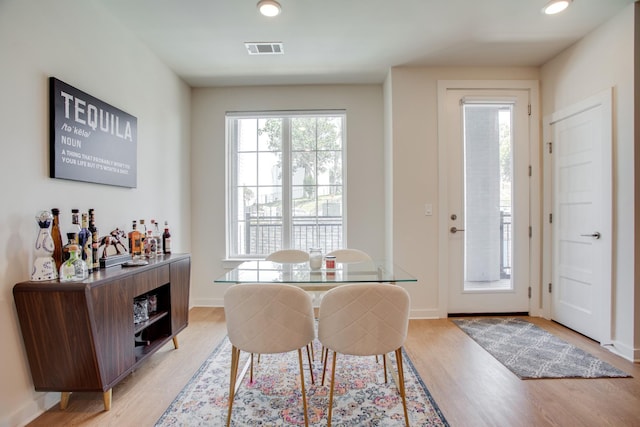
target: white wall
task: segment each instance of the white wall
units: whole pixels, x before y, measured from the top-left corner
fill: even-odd
[[[639,213],[635,212],[634,183],[635,179],[634,158],[640,155],[634,148],[634,11],[637,6],[632,3],[614,18],[543,66],[541,70],[542,82],[543,118],[609,88],[614,88],[613,109],[613,146],[614,192],[613,221],[614,225],[613,298],[613,336],[616,349],[628,358],[640,359],[640,342],[638,336],[640,325],[639,308],[634,304],[636,279],[634,275],[634,253],[639,249],[634,240],[639,231],[635,227]]]
[[[213,284],[213,280],[224,273],[225,239],[225,112],[230,111],[326,109],[345,109],[347,113],[347,164],[346,168],[347,222],[347,245],[368,252],[373,258],[382,258],[384,254],[384,159],[383,136],[383,94],[381,85],[340,85],[334,86],[289,86],[192,89],[192,220],[194,227],[192,277],[192,300],[194,305],[221,306],[225,286]]]
[[[2,207],[0,211],[0,325],[3,347],[0,368],[0,426],[22,425],[58,400],[60,394],[34,392],[12,294],[13,284],[30,279],[33,245],[38,230],[34,217],[39,210],[61,208],[62,227],[70,225],[70,209],[75,206],[83,211],[94,207],[101,235],[117,227],[129,229],[131,220],[139,218],[169,220],[174,238],[173,245],[176,252],[190,252],[190,183],[189,179],[190,145],[190,91],[186,85],[93,1],[77,0],[2,0],[0,5],[0,91],[2,98],[0,105],[0,172]],[[49,178],[48,159],[49,151],[48,76],[54,76],[138,118],[138,185],[136,190]]]
[[[398,67],[392,69],[385,84],[392,87],[386,89],[391,105],[391,128],[390,142],[392,157],[392,192],[393,220],[392,243],[394,263],[404,268],[418,278],[418,282],[404,285],[412,296],[412,316],[430,318],[446,315],[443,306],[447,296],[439,295],[439,264],[438,241],[439,221],[447,221],[438,215],[439,208],[438,175],[437,80],[538,80],[538,68],[420,68]],[[425,202],[433,205],[433,216],[424,216]]]

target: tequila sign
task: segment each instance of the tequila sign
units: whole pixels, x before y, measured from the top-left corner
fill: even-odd
[[[50,177],[134,188],[137,183],[137,118],[55,78],[50,77]]]

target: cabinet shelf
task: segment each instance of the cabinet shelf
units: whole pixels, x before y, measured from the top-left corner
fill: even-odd
[[[134,336],[141,332],[148,327],[155,323],[169,314],[169,311],[163,311],[154,314],[150,316],[148,320],[139,323],[134,325]]]

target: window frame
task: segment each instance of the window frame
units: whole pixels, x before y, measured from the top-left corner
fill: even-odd
[[[234,253],[235,249],[240,249],[236,227],[239,221],[235,218],[237,214],[237,195],[236,168],[238,155],[237,142],[234,138],[237,133],[237,128],[234,124],[239,119],[258,119],[283,118],[282,162],[282,179],[280,185],[282,197],[282,249],[291,249],[293,242],[292,232],[293,216],[293,185],[291,173],[291,164],[292,150],[290,134],[290,124],[292,119],[303,117],[315,118],[320,117],[340,117],[342,121],[341,128],[341,187],[342,196],[341,203],[341,247],[346,247],[347,211],[347,114],[345,109],[329,109],[325,110],[277,110],[255,111],[228,111],[225,115],[225,159],[226,171],[225,222],[226,260],[248,260],[263,259],[267,254],[248,254]],[[317,211],[315,216],[310,217],[316,219],[320,217]],[[320,187],[316,182],[315,187]]]

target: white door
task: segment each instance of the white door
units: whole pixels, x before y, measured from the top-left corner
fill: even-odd
[[[579,104],[554,114],[550,122],[552,139],[547,149],[553,163],[553,194],[554,200],[552,217],[553,247],[552,319],[604,344],[611,339],[611,287],[612,237],[611,212],[612,208],[611,131],[611,95],[608,91]]]
[[[446,119],[442,120],[445,146],[440,146],[447,151],[446,193],[448,209],[442,221],[446,222],[448,247],[448,313],[484,313],[529,312],[529,143],[529,90],[485,90],[449,89],[446,93]]]

